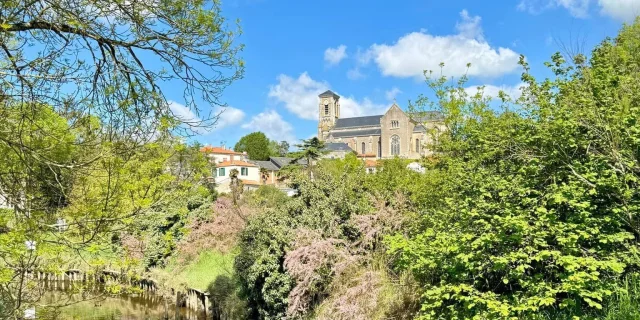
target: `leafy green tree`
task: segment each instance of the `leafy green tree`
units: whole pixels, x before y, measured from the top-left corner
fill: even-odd
[[[557,318],[586,317],[601,317],[612,295],[624,289],[617,285],[624,274],[638,269],[638,230],[637,216],[640,195],[637,191],[640,171],[638,110],[640,73],[636,72],[640,47],[640,23],[623,28],[615,40],[606,40],[596,47],[590,60],[578,54],[569,64],[557,53],[548,65],[556,77],[539,82],[534,79],[523,57],[520,62],[525,71],[522,77],[526,84],[516,106],[510,97],[500,93],[502,111],[496,111],[482,91],[470,97],[464,89],[464,78],[456,85],[445,78],[427,79],[438,100],[420,99],[418,105],[442,110],[446,116],[447,131],[440,135],[436,164],[432,168],[442,175],[437,185],[426,183],[423,187],[437,192],[430,202],[422,206],[414,228],[387,240],[391,254],[398,256],[396,267],[412,272],[423,287],[420,319],[478,319],[507,318],[534,319],[556,314]]]
[[[298,156],[295,158],[295,162],[299,162],[299,160],[304,159],[306,160],[306,166],[309,177],[312,177],[312,169],[316,160],[326,153],[324,149],[324,143],[316,137],[306,140],[302,140],[302,144],[295,145],[300,149]]]
[[[235,152],[247,152],[249,159],[254,160],[268,160],[272,154],[271,141],[267,138],[265,134],[261,132],[254,132],[244,136],[238,141],[234,147]]]
[[[0,265],[0,296],[7,297],[6,312],[11,315],[38,299],[37,291],[23,271],[42,269],[54,270],[62,265],[61,253],[70,248],[75,252],[91,250],[151,211],[156,206],[181,196],[199,182],[202,166],[184,167],[181,160],[173,161],[174,152],[185,154],[184,150],[173,150],[177,144],[171,137],[190,127],[208,127],[214,124],[224,103],[220,99],[224,88],[243,75],[244,65],[238,56],[243,47],[234,42],[240,30],[229,29],[217,0],[149,1],[71,0],[18,1],[8,0],[0,5],[0,73],[4,74],[0,81],[0,156],[3,168],[0,172],[0,191],[12,201],[11,215],[3,211],[0,218],[9,231],[0,234],[0,245],[3,249]],[[167,100],[162,89],[168,82],[184,86],[184,103],[198,118],[180,118],[180,106]],[[50,226],[59,219],[67,220],[69,231],[58,235]],[[27,240],[37,242],[35,251],[24,247]],[[187,157],[195,160],[195,153]]]
[[[223,89],[243,75],[244,65],[238,56],[243,47],[233,42],[242,30],[227,28],[228,22],[221,13],[219,1],[206,0],[152,1],[70,0],[20,1],[8,0],[0,8],[2,23],[0,30],[0,71],[4,75],[0,81],[0,92],[6,97],[20,97],[19,103],[47,103],[68,114],[87,114],[99,116],[101,121],[110,122],[102,128],[127,135],[147,136],[156,132],[162,126],[172,126],[178,123],[196,127],[213,126],[219,114],[196,106],[202,101],[210,107],[225,106],[220,100]],[[180,118],[163,93],[162,86],[167,83],[180,83],[185,87],[183,98],[186,104],[199,118]],[[42,47],[34,51],[33,46]]]

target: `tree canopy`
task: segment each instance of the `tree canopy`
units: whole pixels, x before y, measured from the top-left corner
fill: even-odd
[[[274,150],[273,143],[268,139],[264,133],[260,132],[254,132],[244,136],[238,141],[234,147],[235,152],[247,152],[249,159],[254,160],[268,160],[271,155],[272,157]]]
[[[244,65],[238,56],[243,47],[235,42],[241,29],[232,27],[221,13],[219,1],[202,0],[156,1],[58,0],[24,1],[7,0],[0,8],[0,194],[12,207],[0,211],[0,302],[8,315],[37,301],[31,281],[26,276],[25,270],[59,270],[64,253],[94,250],[98,243],[103,243],[159,207],[191,193],[210,193],[211,187],[204,178],[212,173],[208,162],[196,148],[186,146],[175,137],[189,132],[188,127],[208,127],[214,124],[225,103],[221,99],[223,89],[243,75]],[[181,102],[198,117],[183,118],[163,90],[168,84],[184,88]],[[66,232],[60,233],[51,225],[64,221]],[[37,243],[35,251],[25,247],[25,241]]]
[[[56,0],[28,1],[6,0],[0,8],[0,93],[4,98],[21,103],[46,103],[69,115],[77,114],[97,116],[104,124],[103,129],[122,134],[145,137],[166,126],[174,127],[178,123],[194,126],[210,126],[217,120],[216,114],[201,114],[203,102],[211,108],[225,105],[220,99],[223,90],[231,83],[243,75],[244,65],[237,55],[243,47],[233,42],[241,32],[239,28],[229,30],[228,22],[221,13],[219,1],[206,0],[148,1],[77,0]],[[170,83],[184,86],[183,99],[187,107],[200,116],[198,120],[181,118],[170,107],[162,87]]]

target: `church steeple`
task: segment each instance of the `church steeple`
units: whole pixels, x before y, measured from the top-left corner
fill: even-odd
[[[327,90],[319,95],[319,109],[318,138],[323,141],[327,139],[329,132],[334,126],[337,120],[340,116],[340,101],[339,103],[340,96],[339,96],[330,90]]]

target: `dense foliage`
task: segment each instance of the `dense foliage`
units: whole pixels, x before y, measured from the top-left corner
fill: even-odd
[[[291,184],[297,188],[300,195],[279,206],[251,219],[242,234],[240,244],[241,253],[236,260],[236,269],[246,296],[253,311],[253,316],[268,319],[279,319],[286,316],[295,317],[306,314],[330,294],[332,281],[360,266],[369,264],[372,257],[367,253],[379,245],[382,235],[398,228],[403,223],[397,211],[366,196],[366,187],[362,182],[363,164],[352,155],[345,160],[323,162],[315,172],[313,180],[301,171],[291,177]]]
[[[72,116],[87,114],[98,117],[105,130],[129,136],[154,134],[161,126],[177,122],[193,127],[210,127],[215,123],[225,103],[220,99],[224,89],[244,74],[244,62],[238,57],[243,47],[234,41],[241,33],[240,28],[228,28],[229,22],[221,13],[220,2],[216,0],[140,1],[87,0],[53,0],[31,1],[5,0],[0,8],[0,86],[2,96],[20,103],[46,103]],[[165,96],[163,88],[167,84],[176,87],[183,93],[180,106]]]
[[[444,319],[635,319],[638,315],[638,219],[640,164],[639,126],[640,84],[640,24],[624,27],[616,39],[607,39],[594,50],[589,59],[579,54],[568,61],[557,53],[548,64],[555,77],[537,82],[522,57],[524,93],[515,101],[502,92],[498,101],[484,95],[482,88],[474,95],[464,88],[466,77],[455,83],[425,73],[434,95],[421,97],[412,108],[415,112],[438,110],[444,113],[447,130],[432,138],[434,155],[421,161],[427,172],[419,174],[406,169],[407,163],[399,159],[382,161],[373,175],[365,175],[361,162],[352,157],[342,160],[323,160],[305,176],[299,168],[288,173],[292,186],[300,193],[283,205],[252,218],[242,235],[236,270],[254,317],[269,319],[289,318],[372,319],[397,318]],[[384,283],[403,283],[403,288],[413,288],[411,294]],[[387,294],[402,305],[387,303]]]
[[[618,283],[625,274],[638,269],[638,181],[640,177],[639,74],[640,24],[624,27],[617,39],[605,41],[594,50],[588,64],[584,56],[578,55],[569,64],[557,53],[549,64],[556,77],[538,83],[528,72],[529,68],[522,58],[526,88],[515,107],[503,96],[503,110],[495,111],[481,93],[469,97],[461,87],[446,85],[447,79],[428,80],[439,99],[435,102],[422,98],[422,105],[439,108],[446,113],[449,131],[440,138],[438,163],[432,168],[445,174],[438,187],[445,192],[421,209],[415,232],[389,238],[390,253],[398,255],[397,268],[411,271],[424,288],[420,319],[487,318],[538,318],[549,312],[588,316],[603,308],[611,296],[620,289]]]
[[[246,152],[250,160],[268,160],[270,156],[275,156],[278,148],[277,142],[269,140],[264,133],[260,132],[254,132],[244,136],[238,141],[234,147],[234,151],[239,152]]]

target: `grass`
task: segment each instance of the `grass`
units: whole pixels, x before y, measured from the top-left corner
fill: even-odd
[[[182,265],[173,260],[163,271],[168,273],[174,281],[195,289],[203,290],[220,275],[226,275],[231,276],[233,272],[234,253],[223,254],[216,251],[203,251],[193,260]]]

